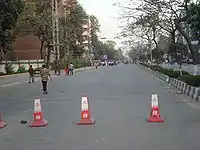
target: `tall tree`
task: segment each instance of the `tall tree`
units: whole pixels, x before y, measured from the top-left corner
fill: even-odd
[[[83,41],[83,35],[82,37],[83,29],[83,25],[86,24],[88,16],[87,15],[85,11],[81,5],[77,3],[73,9],[69,12],[66,19],[67,37],[67,43],[69,47],[70,53],[73,57],[81,57],[84,52],[84,48],[82,44],[81,44]],[[63,27],[65,23],[63,21]]]
[[[22,12],[23,11],[24,5],[23,1],[19,0],[14,0],[16,1],[10,0],[1,0],[0,11],[0,47],[0,60],[4,59],[5,54],[12,49],[11,45],[13,40],[12,34],[12,30],[16,25],[16,21],[17,23],[18,18]]]
[[[97,20],[96,16],[91,15],[90,17],[91,25],[91,44],[94,54],[95,59],[99,59],[100,57],[98,53],[98,49],[100,42],[99,44],[98,34],[100,31],[100,27],[98,19]]]
[[[44,54],[43,50],[45,45],[48,49],[48,57],[50,54],[51,48],[50,44],[52,43],[52,21],[51,4],[51,0],[45,0],[47,1],[39,0],[33,0],[29,2],[26,2],[26,6],[23,12],[18,21],[17,28],[15,29],[16,35],[20,36],[22,33],[22,35],[31,33],[38,37],[41,43],[40,51],[42,60],[44,58],[43,54]]]

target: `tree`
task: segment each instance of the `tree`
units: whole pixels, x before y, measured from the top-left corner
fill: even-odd
[[[68,48],[66,46],[64,50],[65,51],[67,51],[69,47],[70,54],[74,57],[81,57],[84,52],[84,48],[82,44],[81,44],[83,41],[83,35],[82,37],[83,29],[83,25],[87,23],[88,16],[85,11],[81,5],[77,3],[74,7],[70,12],[69,11],[66,18],[66,22],[64,20],[64,17],[61,22],[62,22],[63,27],[66,27],[66,29],[67,35],[66,40]],[[63,35],[61,39],[65,40],[65,35],[64,37]],[[66,24],[66,26],[65,26],[65,22]]]
[[[39,0],[34,0],[26,3],[26,8],[25,10],[18,21],[18,25],[16,29],[15,30],[18,36],[19,35],[20,35],[32,33],[37,36],[41,43],[41,47],[40,50],[41,54],[41,58],[44,58],[43,54],[43,50],[46,46],[48,50],[48,60],[52,49],[53,38],[52,31],[52,19],[51,0],[45,0],[47,1]],[[65,58],[66,50],[67,52],[69,47],[71,54],[75,57],[82,55],[83,51],[82,45],[78,44],[82,42],[82,34],[83,30],[82,27],[84,20],[87,16],[84,10],[80,4],[76,4],[73,8],[71,6],[68,10],[66,16],[67,14],[66,22],[64,18],[65,17],[59,18],[59,31],[60,44],[65,44],[63,43],[67,41],[67,47],[61,47],[60,45],[60,53],[61,58]],[[67,27],[67,38],[65,32]]]
[[[130,50],[128,53],[128,57],[133,61],[137,60],[138,58],[137,59],[137,54],[135,50]]]
[[[0,11],[0,47],[0,60],[4,59],[5,54],[12,49],[11,45],[14,38],[12,36],[12,30],[16,25],[16,21],[17,23],[18,18],[22,12],[24,7],[24,5],[23,1],[19,0],[14,0],[16,1],[10,0],[1,0]]]
[[[100,59],[101,56],[99,55],[98,50],[97,52],[99,45],[100,47],[100,43],[98,38],[98,34],[100,31],[100,27],[98,19],[97,20],[96,16],[91,15],[90,17],[91,25],[91,46],[93,50],[95,59]]]
[[[188,8],[188,15],[191,16],[187,21],[187,22],[190,26],[190,28],[192,33],[191,36],[192,34],[191,38],[195,40],[198,40],[200,44],[200,12],[199,14],[200,10],[200,1],[197,1],[197,3],[191,3]]]
[[[103,61],[103,56],[106,55],[107,55],[108,59],[118,60],[118,52],[113,45],[113,43],[116,43],[113,41],[109,41],[111,40],[107,41],[104,43],[100,41],[98,43],[97,47],[96,56],[99,56],[98,59],[102,59]]]
[[[117,51],[117,56],[119,61],[123,61],[125,58],[125,57],[121,48],[120,47]]]
[[[45,45],[46,48],[47,46],[48,52],[48,58],[49,58],[52,47],[50,45],[52,42],[52,27],[51,23],[52,19],[51,10],[51,0],[45,0],[47,1],[39,0],[32,0],[34,1],[26,2],[26,5],[24,11],[20,17],[17,24],[17,28],[15,30],[17,36],[18,36],[31,33],[38,37],[41,43],[40,51],[42,60],[44,58],[43,54],[44,54],[43,50]]]
[[[177,29],[181,35],[186,39],[194,64],[196,64],[196,56],[193,46],[192,48],[191,40],[185,30],[182,24],[183,23],[185,23],[188,19],[193,18],[191,14],[192,13],[188,13],[189,8],[190,0],[181,0],[183,1],[175,0],[168,0],[170,1],[164,0],[142,0],[142,2],[138,5],[131,5],[131,0],[128,6],[119,6],[129,11],[125,11],[125,14],[126,12],[125,18],[132,18],[133,22],[142,25],[149,23],[149,21],[152,22],[155,28],[154,29],[159,27],[159,28],[168,33],[171,35],[171,44],[169,45],[174,45],[176,41],[175,40],[175,33]],[[193,15],[198,13],[197,12],[199,11],[194,11]],[[139,13],[139,18],[138,15],[134,15],[134,14]],[[156,42],[154,37],[154,44]],[[172,49],[175,46],[171,46]],[[175,49],[171,51],[175,51],[177,49]],[[155,38],[155,33],[154,36]]]

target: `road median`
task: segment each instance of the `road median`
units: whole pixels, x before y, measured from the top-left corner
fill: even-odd
[[[186,83],[177,79],[173,78],[170,77],[157,71],[152,70],[152,69],[142,65],[143,64],[138,64],[138,66],[151,73],[157,77],[171,86],[175,88],[183,93],[194,100],[198,101],[199,103],[200,99],[200,91],[199,87],[196,87],[189,85]]]

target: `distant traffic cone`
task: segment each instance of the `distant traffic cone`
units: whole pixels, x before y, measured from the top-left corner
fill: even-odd
[[[152,94],[151,103],[151,110],[150,115],[147,119],[148,122],[164,122],[164,119],[161,117],[160,112],[159,106],[158,103],[158,98],[157,94]]]
[[[95,124],[95,120],[91,119],[91,116],[89,106],[89,102],[88,97],[82,97],[81,102],[81,120],[76,124],[79,125],[90,125]]]
[[[30,124],[29,127],[42,127],[47,126],[48,123],[45,119],[44,121],[43,114],[41,108],[41,106],[40,99],[35,99],[34,104],[34,112],[33,119]]]
[[[3,113],[0,112],[0,129],[4,128],[6,126],[8,125],[3,121]]]

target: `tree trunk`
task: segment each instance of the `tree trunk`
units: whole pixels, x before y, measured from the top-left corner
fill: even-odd
[[[48,42],[47,45],[47,59],[46,64],[48,69],[50,66],[49,62],[50,62],[51,48],[50,44]]]
[[[196,65],[197,60],[195,54],[194,48],[192,47],[191,40],[190,39],[181,26],[179,21],[175,21],[175,26],[176,24],[177,29],[185,39],[187,42],[193,61],[193,64]]]
[[[180,72],[180,76],[184,75],[183,74],[182,69],[182,63],[178,64],[180,65],[179,68]]]
[[[158,44],[156,40],[156,27],[154,26],[152,27],[153,31],[153,40],[156,46],[156,50],[158,50]]]
[[[0,48],[0,60],[3,60],[4,58],[4,52],[2,48]]]
[[[44,44],[44,40],[41,40],[40,53],[41,59],[43,59],[44,58],[43,53]]]
[[[193,62],[193,75],[196,75],[197,73],[198,68],[197,65],[197,54],[194,49],[191,43],[191,40],[190,39],[181,26],[180,22],[181,24],[180,20],[175,20],[175,24],[177,29],[185,39],[186,40],[191,54]]]

